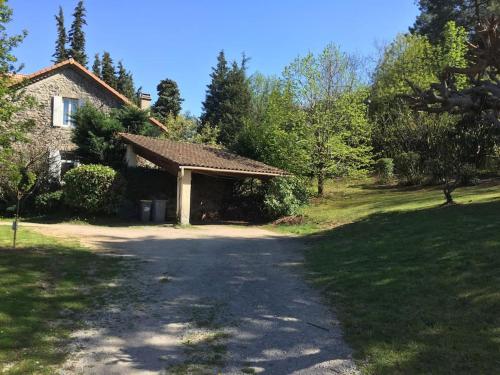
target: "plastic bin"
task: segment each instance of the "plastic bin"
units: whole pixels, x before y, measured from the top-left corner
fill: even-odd
[[[157,199],[153,200],[153,212],[152,217],[154,222],[158,223],[161,222],[165,222],[166,214],[166,207],[167,201],[165,200],[155,200]]]
[[[151,220],[151,216],[152,202],[151,200],[141,200],[140,203],[140,216],[141,222],[148,222]]]

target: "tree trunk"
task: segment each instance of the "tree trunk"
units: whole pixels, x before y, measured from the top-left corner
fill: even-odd
[[[324,193],[324,176],[323,172],[320,172],[317,177],[318,181],[317,182],[317,192],[319,197],[322,197]]]
[[[444,183],[443,192],[445,196],[446,201],[444,204],[444,205],[448,205],[453,204],[455,203],[452,196],[452,192],[453,192],[456,186],[455,185],[448,182]]]

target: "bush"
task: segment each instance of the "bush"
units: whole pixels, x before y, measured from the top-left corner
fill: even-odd
[[[389,158],[381,158],[376,161],[375,167],[375,171],[378,178],[381,183],[386,183],[390,181],[393,177],[394,169],[394,164],[393,159]]]
[[[397,173],[400,180],[406,184],[411,185],[417,185],[421,183],[423,179],[423,174],[421,168],[421,158],[419,154],[415,152],[403,152],[398,155],[395,160],[395,164]]]
[[[307,203],[310,194],[307,188],[308,184],[304,181],[296,177],[277,177],[270,180],[265,186],[264,201],[263,201],[265,210],[271,219],[274,219],[285,216],[289,216],[298,214],[300,208]]]
[[[101,165],[91,165],[80,166],[69,171],[65,175],[63,189],[65,203],[71,207],[91,214],[102,213],[110,214],[116,213],[123,196],[124,186],[124,182],[118,173],[109,167]]]
[[[36,196],[34,200],[34,207],[37,212],[44,214],[48,214],[60,211],[63,205],[63,194],[62,190],[58,190],[58,191],[43,193]]]
[[[479,173],[477,169],[473,164],[467,163],[465,164],[464,164],[460,170],[460,184],[467,186],[475,185],[479,183],[479,181],[478,177]]]

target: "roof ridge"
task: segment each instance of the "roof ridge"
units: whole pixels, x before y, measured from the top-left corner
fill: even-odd
[[[103,87],[114,95],[121,100],[124,104],[136,107],[138,106],[130,100],[130,99],[112,87],[107,83],[73,58],[68,59],[63,61],[41,69],[30,74],[24,75],[24,81],[28,81],[38,77],[56,70],[65,66],[70,65],[75,67],[98,83]],[[149,117],[149,122],[166,132],[169,130],[162,123],[153,117]]]

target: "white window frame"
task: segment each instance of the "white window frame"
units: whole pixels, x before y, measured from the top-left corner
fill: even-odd
[[[69,128],[70,127],[74,127],[74,121],[71,117],[76,111],[79,107],[80,105],[80,100],[76,98],[65,97],[64,96],[62,100],[63,104],[62,115],[63,116],[62,121],[62,126],[65,127]]]

